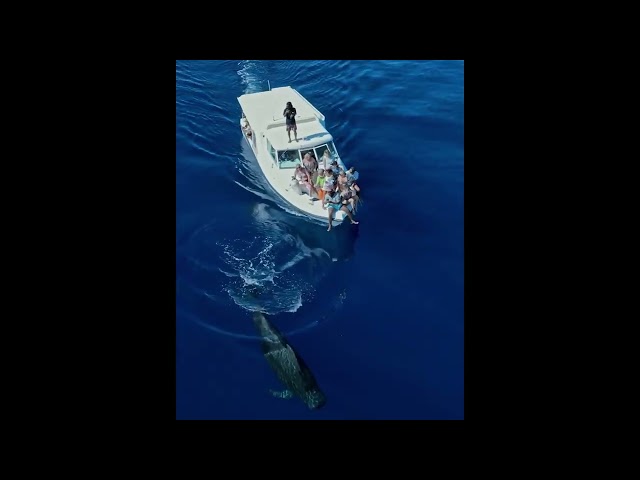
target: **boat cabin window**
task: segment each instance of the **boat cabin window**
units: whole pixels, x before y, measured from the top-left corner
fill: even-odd
[[[311,153],[315,156],[316,155],[313,150],[312,148],[308,149],[304,149],[300,150],[300,154],[301,158],[305,158],[304,157],[307,153]],[[317,161],[317,156],[316,159]]]
[[[279,168],[294,168],[301,163],[299,152],[298,150],[287,150],[285,151],[278,151]]]
[[[316,160],[320,161],[323,154],[326,149],[329,149],[332,158],[337,158],[337,153],[333,142],[329,142],[315,147],[298,150],[293,150],[277,151],[279,168],[293,168],[302,163],[302,159],[307,152],[314,153]],[[269,152],[273,148],[269,142],[267,144]]]
[[[332,158],[336,157],[336,150],[334,145],[333,142],[328,142],[327,144],[323,144],[316,147],[314,147],[315,151],[316,158],[319,162],[325,151],[328,148]]]
[[[267,138],[267,150],[270,155],[271,158],[275,163],[276,159],[276,151],[275,149],[271,144]]]

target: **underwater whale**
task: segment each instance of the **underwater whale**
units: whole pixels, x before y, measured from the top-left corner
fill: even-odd
[[[286,386],[285,392],[271,392],[275,396],[282,398],[290,398],[295,394],[312,410],[320,408],[326,403],[326,397],[319,387],[312,373],[302,359],[292,348],[283,336],[267,318],[263,313],[255,312],[253,316],[254,324],[262,338],[262,346],[263,354],[281,382]]]

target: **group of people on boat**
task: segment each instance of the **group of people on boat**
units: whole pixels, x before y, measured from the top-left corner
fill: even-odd
[[[353,224],[359,224],[353,218],[361,202],[360,188],[357,182],[359,175],[354,165],[347,169],[341,159],[332,157],[331,153],[327,147],[318,163],[312,150],[305,154],[301,164],[296,167],[292,180],[291,187],[297,190],[299,194],[308,193],[310,204],[319,199],[322,203],[322,208],[328,212],[329,225],[327,231],[331,231],[334,212],[342,210]],[[294,140],[298,142],[295,118],[297,112],[291,102],[287,102],[283,115],[286,119],[286,130],[291,144],[291,131],[294,131]],[[249,140],[255,141],[251,127],[243,111],[241,122],[242,130]]]
[[[343,162],[332,158],[330,151],[326,148],[319,163],[312,151],[305,154],[301,164],[296,167],[292,180],[292,187],[296,188],[300,194],[305,193],[309,195],[311,203],[319,199],[322,203],[322,208],[328,211],[329,226],[327,230],[332,230],[333,213],[342,210],[350,220],[352,224],[360,223],[354,220],[353,216],[356,212],[360,202],[360,188],[357,182],[359,175],[355,167],[345,168]]]

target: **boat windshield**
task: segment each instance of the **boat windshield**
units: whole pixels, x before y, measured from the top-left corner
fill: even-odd
[[[334,144],[330,141],[331,142],[314,147],[316,158],[318,160],[320,160],[323,155],[325,150],[328,149],[330,153],[332,158],[335,158],[336,154],[336,150]]]
[[[294,150],[278,151],[279,165],[281,169],[294,168],[301,163],[301,160],[306,153],[314,153],[316,159],[320,162],[325,150],[329,150],[332,158],[337,158],[337,153],[335,147],[332,141],[314,147],[301,149],[302,150]]]
[[[301,163],[300,155],[298,150],[288,150],[284,151],[279,151],[278,154],[279,168],[284,169],[290,168],[294,168]]]

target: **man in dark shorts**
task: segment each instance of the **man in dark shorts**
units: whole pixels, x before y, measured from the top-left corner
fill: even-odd
[[[285,110],[284,109],[283,115],[286,119],[286,129],[289,139],[289,143],[291,143],[290,133],[293,129],[296,142],[298,142],[297,135],[297,128],[296,124],[295,117],[297,113],[296,109],[293,107],[291,102],[287,102]]]

